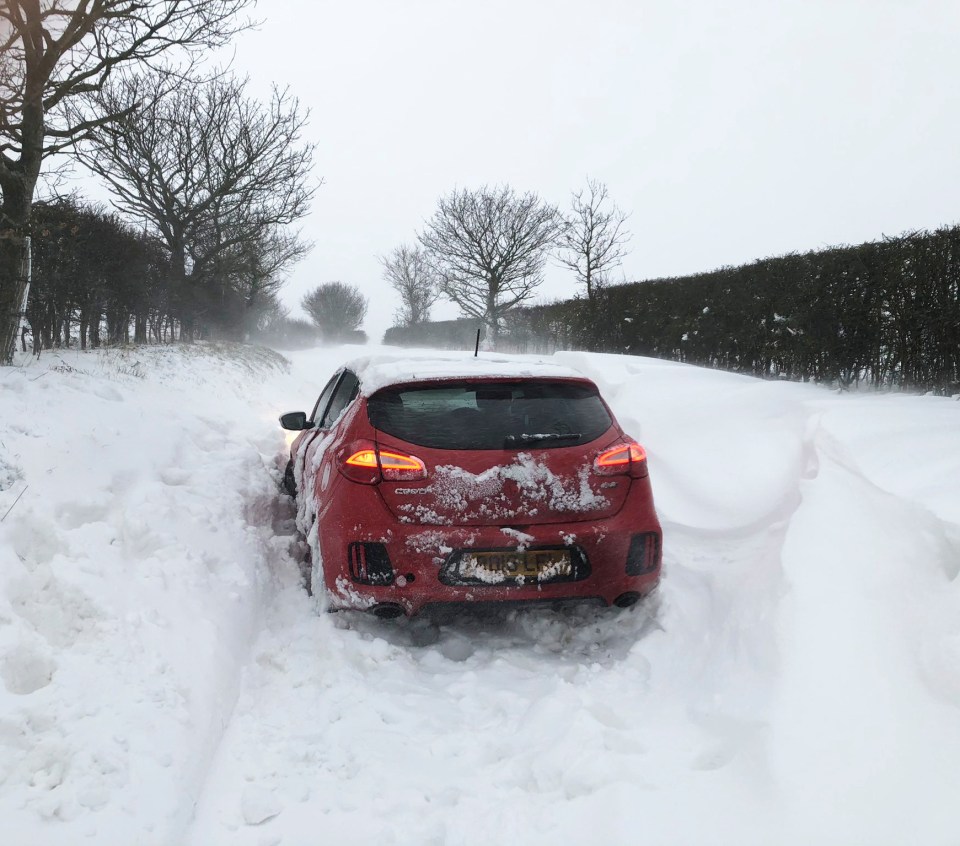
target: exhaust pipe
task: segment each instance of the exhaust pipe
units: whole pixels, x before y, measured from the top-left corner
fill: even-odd
[[[370,609],[371,613],[379,619],[395,619],[405,615],[405,611],[402,605],[388,602],[375,605]]]
[[[628,591],[618,596],[614,601],[614,605],[620,608],[627,608],[631,607],[637,603],[641,597],[640,592]]]

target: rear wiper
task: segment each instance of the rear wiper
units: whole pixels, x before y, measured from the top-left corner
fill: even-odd
[[[549,433],[529,434],[526,433],[518,435],[507,435],[504,442],[505,447],[509,447],[519,445],[527,445],[547,441],[570,440],[577,440],[582,437],[582,433]]]

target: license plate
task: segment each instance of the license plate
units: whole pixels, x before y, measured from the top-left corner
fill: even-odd
[[[565,547],[535,548],[525,550],[509,549],[460,549],[452,552],[440,570],[439,579],[444,584],[466,586],[517,586],[579,581],[591,575],[589,563],[582,549],[575,545]]]
[[[559,578],[570,578],[573,570],[571,554],[566,550],[530,550],[522,552],[514,551],[476,552],[465,555],[461,563],[461,575],[474,578],[482,582],[495,583],[507,581],[544,581]]]

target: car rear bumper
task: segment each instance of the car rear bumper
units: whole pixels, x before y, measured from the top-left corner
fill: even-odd
[[[383,507],[372,500],[361,516],[328,514],[321,531],[324,575],[332,609],[385,609],[414,616],[427,605],[451,603],[528,602],[592,599],[608,604],[625,604],[656,589],[660,577],[661,528],[652,507],[639,495],[612,519],[531,526],[432,526],[401,524],[390,518]],[[576,549],[586,562],[586,574],[574,580],[517,583],[512,578],[499,583],[451,584],[446,567],[457,551],[480,550],[556,549]],[[646,546],[646,559],[637,567],[637,535],[652,539]],[[371,575],[375,569],[391,575],[381,578]],[[627,567],[634,541],[633,566]]]

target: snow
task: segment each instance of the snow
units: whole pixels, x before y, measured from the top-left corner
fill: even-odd
[[[510,522],[521,516],[536,516],[543,505],[552,513],[581,514],[599,510],[609,506],[609,500],[589,485],[589,466],[581,467],[575,484],[554,474],[544,462],[536,460],[531,454],[519,452],[510,464],[493,466],[476,475],[456,465],[438,465],[432,468],[430,484],[418,489],[409,489],[416,493],[433,497],[431,506],[417,502],[401,504],[397,508],[401,522],[441,525],[453,524],[452,514],[459,514],[468,522],[490,518]],[[518,499],[512,502],[502,491],[503,480],[514,481],[518,488]]]
[[[368,396],[385,387],[406,382],[478,377],[511,378],[539,377],[546,378],[582,378],[582,374],[564,366],[552,359],[530,356],[510,355],[485,352],[475,356],[468,353],[446,352],[434,350],[395,350],[359,357],[343,363],[359,377],[361,394]]]
[[[24,357],[0,374],[0,650],[0,814],[3,846],[93,843],[156,846],[306,846],[320,842],[451,844],[597,842],[611,844],[956,844],[960,763],[960,401],[900,394],[852,393],[744,377],[643,358],[565,353],[535,364],[513,356],[503,370],[584,374],[596,381],[626,430],[644,445],[665,534],[665,577],[657,598],[628,611],[537,608],[386,622],[356,612],[318,615],[301,585],[295,508],[278,490],[288,439],[275,420],[284,411],[311,406],[326,380],[357,348],[304,351],[290,356],[223,345]],[[424,369],[404,351],[383,349],[366,387]],[[444,354],[446,371],[479,367],[469,355]],[[443,529],[431,528],[419,539],[430,549],[443,543]]]

